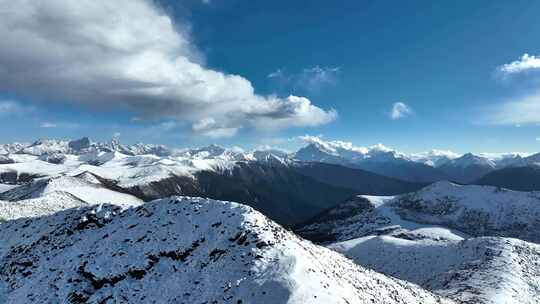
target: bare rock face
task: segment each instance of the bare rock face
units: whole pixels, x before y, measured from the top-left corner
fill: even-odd
[[[11,164],[15,162],[7,155],[0,155],[0,164]]]
[[[90,140],[88,137],[84,137],[82,138],[77,140],[73,140],[68,143],[69,148],[72,150],[77,151],[81,151],[90,148],[91,144]]]
[[[67,159],[65,155],[61,153],[46,153],[39,156],[39,158],[40,160],[45,161],[52,164],[60,164],[64,163],[66,159]]]

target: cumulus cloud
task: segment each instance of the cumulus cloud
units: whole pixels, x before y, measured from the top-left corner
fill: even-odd
[[[337,116],[335,110],[324,110],[312,104],[309,99],[295,96],[286,98],[256,95],[250,81],[242,77],[213,70],[205,67],[196,48],[192,43],[185,26],[176,23],[150,0],[119,0],[115,1],[99,0],[53,0],[47,1],[25,0],[16,1],[0,0],[0,36],[3,40],[0,46],[0,89],[23,95],[31,95],[34,99],[57,100],[83,105],[95,110],[129,109],[142,119],[176,120],[193,123],[193,130],[209,136],[229,136],[245,126],[266,127],[299,127],[312,126],[330,122]],[[195,125],[203,119],[214,119],[214,124],[201,129]]]
[[[255,119],[255,124],[258,128],[269,129],[276,129],[288,127],[300,127],[304,126],[311,127],[329,123],[337,119],[338,113],[333,109],[326,111],[313,105],[308,98],[291,95],[284,99],[273,97],[268,98],[267,103],[268,108],[253,109],[252,115]]]
[[[192,125],[192,129],[196,132],[212,138],[232,137],[237,133],[238,129],[233,127],[228,127],[221,125],[212,118],[208,117],[209,118],[204,118],[196,122]]]
[[[504,64],[498,67],[496,70],[504,76],[507,76],[524,72],[534,70],[540,69],[540,57],[528,55],[526,52],[521,58],[508,64]]]
[[[402,102],[398,102],[394,103],[390,112],[390,119],[395,120],[403,118],[411,114],[412,110],[409,106]]]
[[[504,102],[485,110],[485,112],[481,120],[485,123],[497,125],[517,125],[536,124],[540,123],[540,91]]]

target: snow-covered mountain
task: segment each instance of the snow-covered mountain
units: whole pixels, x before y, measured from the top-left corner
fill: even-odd
[[[422,163],[434,167],[439,167],[452,160],[462,156],[458,154],[451,151],[441,150],[434,149],[430,151],[412,154],[408,157],[414,161]]]
[[[325,141],[315,138],[305,147],[297,151],[292,157],[295,159],[306,162],[320,162],[341,165],[365,170],[379,174],[412,182],[429,182],[444,179],[443,175],[430,165],[415,161],[403,154],[397,152],[379,144],[368,148],[358,148],[351,145],[353,144],[336,141]]]
[[[35,217],[47,215],[67,209],[72,208],[96,205],[105,203],[114,204],[123,208],[142,205],[143,201],[133,195],[119,191],[111,190],[92,174],[86,172],[75,176],[59,176],[37,179],[23,185],[9,187],[0,192],[0,219],[9,220],[24,217]]]
[[[474,181],[492,171],[497,167],[496,163],[488,158],[472,154],[473,153],[468,153],[460,157],[449,161],[440,166],[439,169],[451,180],[463,183],[468,183]]]
[[[355,194],[362,193],[381,195],[397,194],[419,189],[423,184],[408,183],[363,171],[339,166],[331,168],[334,176],[344,177],[349,176],[352,180],[344,178],[334,179],[322,178],[317,172],[324,170],[324,163],[305,166],[282,151],[272,150],[245,152],[238,148],[228,149],[213,145],[204,148],[177,150],[165,156],[152,154],[130,155],[122,153],[117,140],[109,144],[92,143],[88,138],[72,141],[43,140],[30,145],[27,150],[5,156],[11,161],[0,164],[0,186],[7,191],[14,185],[26,185],[1,195],[0,199],[9,200],[12,193],[19,193],[19,200],[25,195],[29,198],[45,185],[54,185],[58,177],[63,181],[71,178],[73,183],[78,183],[75,178],[84,174],[94,176],[99,182],[100,192],[105,190],[124,193],[145,201],[176,195],[199,196],[243,202],[253,206],[281,224],[290,225],[304,221],[322,211]],[[87,199],[72,191],[72,194],[90,203]],[[96,190],[96,185],[84,189]]]
[[[119,202],[133,204],[142,203],[142,200],[132,195],[111,190],[104,185],[92,174],[86,172],[75,176],[60,176],[44,179],[39,179],[27,184],[9,190],[0,194],[0,199],[10,201],[17,201],[38,198],[54,192],[66,192],[90,204],[109,203]]]
[[[540,204],[540,193],[511,191],[489,186],[463,186],[445,182],[439,182],[414,193],[391,197],[359,196],[321,214],[296,231],[301,235],[324,244],[332,249],[343,253],[361,265],[389,275],[415,283],[437,294],[445,296],[462,303],[537,303],[540,292],[540,236],[539,232]]]
[[[360,169],[355,165],[300,161],[295,156],[276,150],[246,152],[237,148],[228,149],[213,145],[164,153],[144,145],[121,148],[117,141],[102,145],[84,138],[76,141],[40,141],[3,156],[9,160],[0,165],[0,303],[57,303],[157,302],[278,303],[485,303],[536,303],[540,290],[540,223],[540,192],[518,192],[490,186],[466,186],[440,181],[430,185],[403,181]],[[339,147],[320,146],[327,154],[367,163],[400,163],[421,165],[437,170],[444,166],[463,168],[479,165],[493,166],[491,174],[501,171],[494,156],[466,155],[457,157],[434,151],[430,157],[449,158],[438,168],[381,147],[363,150],[343,144]],[[320,247],[294,235],[268,218],[293,227],[299,235],[327,246]],[[236,201],[250,206],[199,198],[193,196]],[[536,169],[531,165],[504,169]]]
[[[35,198],[25,199],[17,201],[6,201],[0,200],[0,222],[22,218],[30,218],[53,214],[68,209],[90,206],[90,204],[76,197],[68,192],[60,191],[55,191]]]
[[[540,164],[540,153],[535,155],[529,155],[525,153],[484,153],[476,154],[468,153],[461,155],[451,151],[439,150],[432,150],[428,152],[408,154],[399,152],[379,144],[371,147],[355,147],[352,143],[340,141],[328,141],[318,137],[307,136],[302,139],[308,144],[292,155],[295,159],[311,162],[321,162],[340,165],[367,170],[378,174],[413,182],[431,182],[443,180],[449,180],[464,183],[470,183],[499,168],[534,166]]]
[[[472,166],[480,166],[485,167],[494,168],[498,165],[494,161],[486,157],[475,155],[471,153],[467,153],[457,158],[451,160],[442,166],[449,165],[455,167],[464,168]]]
[[[416,229],[433,228],[444,234],[436,237],[454,239],[451,235],[455,235],[459,238],[466,236],[494,236],[513,237],[540,244],[540,192],[518,192],[490,186],[459,185],[448,182],[437,182],[416,192],[393,197],[360,196],[347,201],[321,214],[299,230],[300,234],[308,238],[315,238],[325,236],[331,241],[335,240],[340,241],[371,235],[423,234]]]
[[[9,156],[5,155],[0,155],[0,164],[7,164],[14,163],[14,162]]]
[[[0,302],[5,303],[195,303],[424,303],[452,303],[417,286],[363,268],[335,252],[302,240],[252,209],[238,204],[193,198],[177,197],[153,202],[123,211],[118,207],[107,205],[68,210],[47,216],[9,221],[0,225]]]
[[[7,144],[0,144],[0,155],[5,155],[18,152],[19,151],[20,151],[31,144],[25,143],[9,143]]]
[[[365,161],[381,162],[394,161],[409,161],[410,159],[403,154],[399,153],[380,144],[365,148],[363,147],[355,147],[350,143],[338,141],[324,141],[318,138],[313,138],[308,145],[300,149],[294,154],[294,158],[303,161],[315,161],[342,164],[353,164]]]
[[[144,144],[140,143],[133,145],[121,145],[118,140],[114,139],[109,143],[92,142],[88,137],[82,137],[84,138],[73,140],[41,139],[29,144],[23,144],[17,143],[0,145],[0,155],[11,154],[26,154],[40,156],[50,154],[68,154],[79,155],[93,151],[98,152],[111,152],[116,151],[128,155],[136,155],[151,154],[159,156],[166,156],[171,154],[170,150],[164,146],[160,145]]]
[[[415,283],[435,293],[452,299],[459,303],[537,303],[540,290],[540,245],[515,239],[482,237],[463,240],[436,241],[421,239],[413,240],[388,236],[369,236],[333,244],[329,247],[348,256],[361,265],[392,276]]]
[[[528,167],[526,166],[535,167],[540,167],[540,153],[535,154],[524,157],[520,155],[515,156],[517,157],[511,158],[507,161],[505,166],[499,166],[502,167]]]
[[[286,166],[296,162],[319,162],[333,164],[363,170],[413,183],[425,183],[443,180],[449,180],[464,183],[470,183],[495,170],[511,167],[527,167],[540,165],[540,154],[532,155],[521,153],[485,153],[475,154],[469,153],[462,155],[449,151],[435,150],[423,153],[409,154],[399,152],[380,144],[368,147],[357,147],[349,142],[324,140],[319,137],[305,137],[307,145],[293,154],[274,149],[255,151],[245,151],[239,148],[228,149],[215,145],[192,149],[171,150],[164,146],[147,144],[123,145],[116,138],[107,143],[94,142],[85,137],[77,140],[42,139],[30,144],[12,144],[0,145],[0,164],[19,162],[21,157],[36,156],[44,162],[59,164],[75,159],[98,166],[110,161],[119,156],[136,156],[151,155],[164,159],[182,159],[184,163],[191,162],[188,166],[205,166],[209,159],[219,159],[223,165],[227,163],[255,161],[273,166]]]

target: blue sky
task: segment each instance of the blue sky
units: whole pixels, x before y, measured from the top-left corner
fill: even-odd
[[[400,2],[392,1],[161,1],[157,4],[143,1],[141,6],[116,1],[119,17],[150,22],[142,29],[127,21],[119,32],[83,32],[94,19],[80,15],[85,14],[106,18],[98,4],[78,11],[61,0],[54,0],[56,6],[27,12],[36,22],[36,26],[23,28],[27,36],[17,36],[18,18],[11,18],[0,34],[20,44],[0,50],[0,64],[9,72],[0,72],[0,91],[0,116],[8,130],[0,134],[0,142],[29,141],[39,137],[78,137],[86,135],[103,141],[118,132],[124,142],[145,141],[179,147],[213,143],[250,147],[269,145],[292,149],[300,144],[291,138],[307,134],[350,141],[358,145],[383,144],[405,152],[417,152],[436,148],[465,152],[540,151],[540,60],[533,56],[540,55],[540,24],[537,20],[540,3],[536,1],[457,1],[453,2],[415,1]],[[204,69],[204,74],[188,74],[210,88],[171,86],[172,79],[192,68],[176,62],[176,57],[185,58]],[[131,89],[133,80],[146,83],[166,82],[157,93]],[[117,67],[85,65],[84,60],[123,62]],[[47,38],[54,47],[37,53],[43,47],[35,37],[40,35]],[[174,25],[171,31],[166,23],[154,25],[155,16],[169,18]],[[172,60],[140,59],[173,52]],[[100,48],[89,48],[92,43],[114,49],[92,57]],[[215,79],[214,71],[226,76],[239,74],[242,79]],[[27,8],[14,5],[10,15]],[[20,56],[19,48],[35,48],[34,53],[24,50]],[[123,61],[122,54],[138,58]],[[135,43],[125,33],[141,39]],[[222,99],[229,95],[240,102]],[[286,99],[290,94],[304,99]],[[62,28],[68,24],[80,30]],[[83,45],[83,52],[71,44]],[[138,54],[140,49],[148,49],[148,53]],[[170,47],[168,41],[178,42]]]

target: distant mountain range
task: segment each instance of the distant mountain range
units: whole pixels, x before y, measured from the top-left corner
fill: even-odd
[[[443,180],[449,180],[461,183],[472,183],[489,173],[505,168],[528,167],[538,167],[540,163],[540,153],[532,155],[517,153],[483,154],[477,155],[470,153],[460,155],[447,151],[439,151],[435,150],[425,153],[407,155],[380,145],[364,148],[355,147],[348,143],[337,141],[324,141],[318,138],[311,138],[309,144],[290,156],[292,158],[309,162],[323,162],[361,169],[410,182],[433,182]]]
[[[116,140],[106,143],[93,142],[87,137],[76,140],[64,140],[42,139],[30,144],[17,143],[0,145],[0,182],[12,184],[28,182],[37,177],[71,173],[89,166],[87,170],[105,180],[111,180],[143,199],[148,200],[173,195],[203,195],[217,199],[228,199],[238,201],[260,201],[261,206],[271,205],[265,197],[277,198],[276,191],[287,192],[287,200],[296,201],[299,210],[312,210],[304,206],[317,205],[316,209],[329,207],[333,202],[324,203],[325,196],[296,195],[303,191],[316,194],[309,189],[325,189],[324,193],[334,193],[340,198],[351,194],[393,195],[417,190],[432,182],[447,180],[465,184],[474,183],[497,186],[517,190],[540,190],[540,180],[536,175],[540,162],[540,154],[529,155],[513,153],[475,155],[471,153],[460,155],[447,151],[435,150],[425,153],[407,155],[380,145],[364,148],[340,141],[324,141],[319,138],[312,139],[306,146],[293,153],[288,153],[278,150],[259,150],[247,152],[239,149],[228,149],[214,145],[200,148],[174,150],[161,145],[141,144],[125,145]],[[143,176],[148,182],[143,185],[120,185],[131,176],[132,181],[137,176]],[[282,223],[293,223],[287,215],[288,211],[284,210],[270,217]],[[104,177],[99,167],[107,168],[113,166],[118,167],[117,175],[107,171]],[[236,187],[221,187],[229,182]],[[265,187],[267,195],[259,192]],[[299,203],[297,197],[303,197],[303,202]],[[288,183],[293,186],[283,187]]]
[[[320,212],[332,207],[338,202],[360,193],[390,195],[418,190],[423,184],[406,182],[357,169],[320,163],[305,163],[292,159],[289,155],[279,151],[256,151],[248,153],[234,149],[227,149],[214,145],[206,147],[173,151],[162,146],[138,144],[133,146],[122,145],[116,141],[109,143],[93,143],[87,138],[71,141],[41,140],[29,145],[6,145],[3,150],[12,152],[3,156],[5,160],[0,166],[0,184],[5,190],[0,195],[0,200],[12,201],[31,200],[38,194],[49,194],[56,184],[61,184],[63,191],[86,202],[96,200],[87,198],[89,193],[104,193],[112,191],[128,195],[141,201],[145,201],[177,195],[204,197],[241,202],[252,206],[283,225],[293,225],[306,220]],[[331,176],[320,172],[333,172]]]

